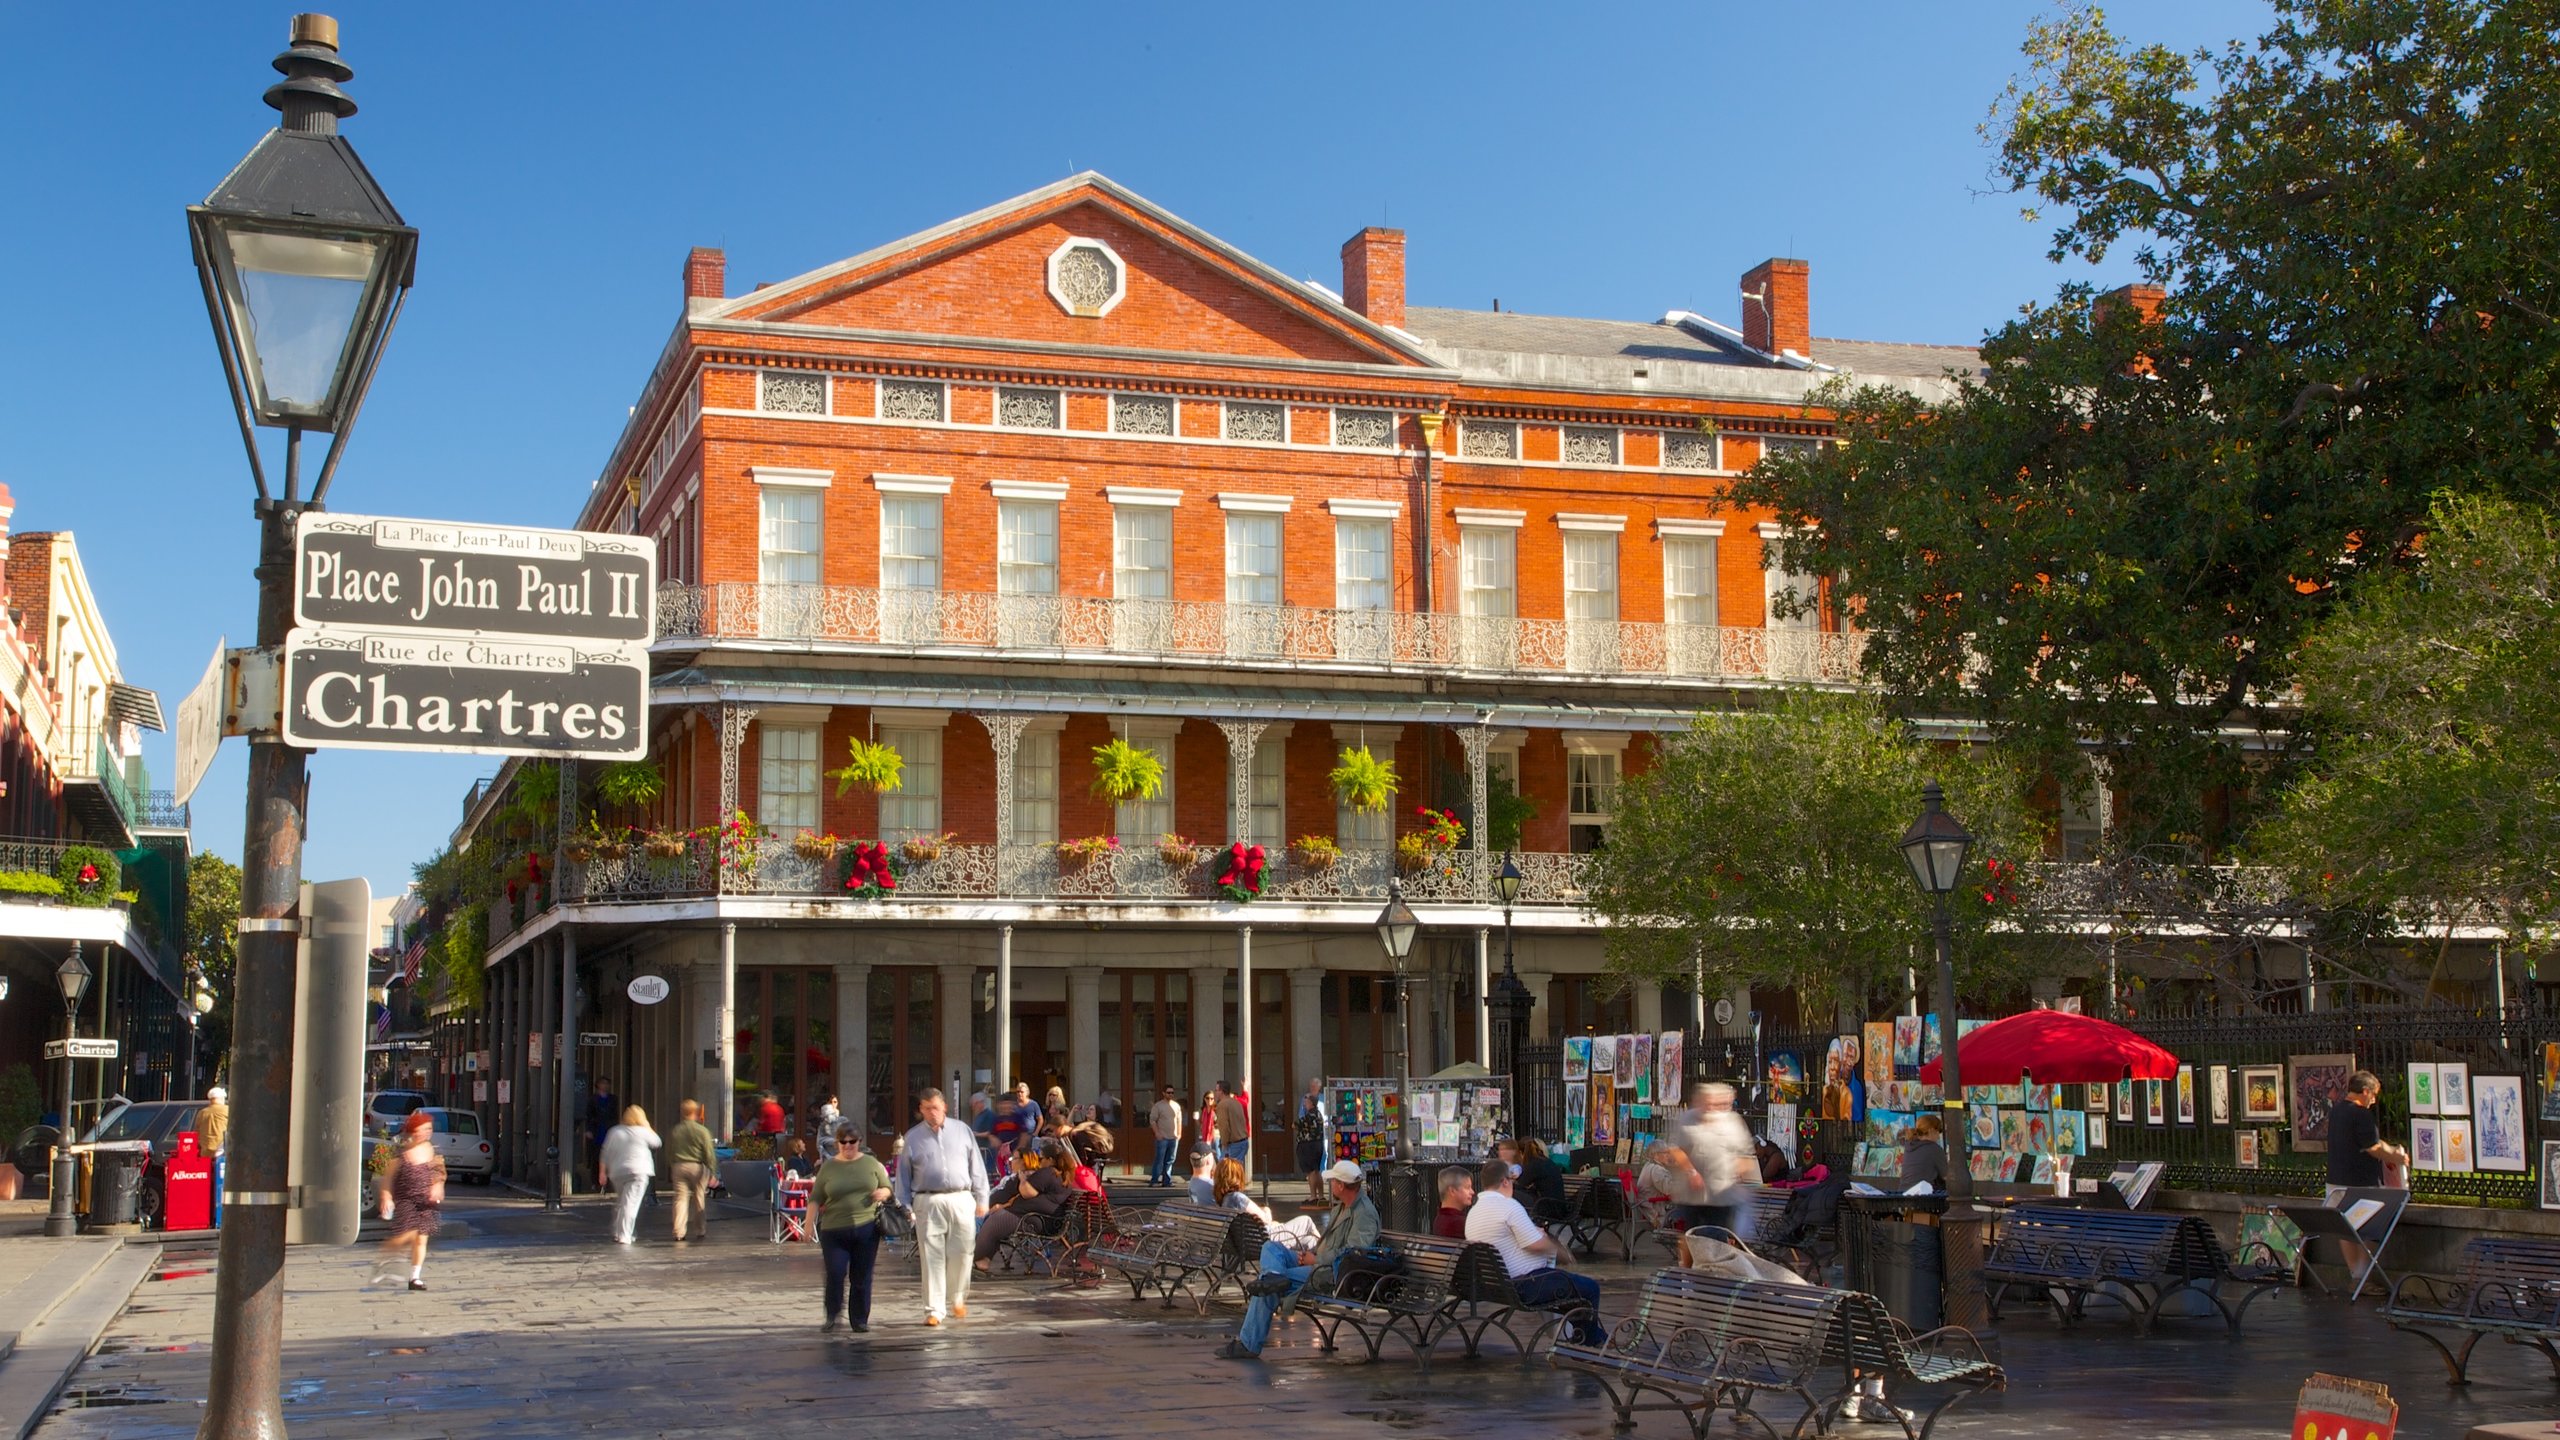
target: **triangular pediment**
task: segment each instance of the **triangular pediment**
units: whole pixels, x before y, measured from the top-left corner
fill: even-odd
[[[763,322],[924,336],[1041,342],[1099,348],[1306,362],[1416,366],[1435,364],[1412,339],[1380,325],[1090,172],[804,275],[695,312],[699,320]]]

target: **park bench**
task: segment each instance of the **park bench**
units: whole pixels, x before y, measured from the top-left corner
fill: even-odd
[[[1051,1214],[1030,1216],[996,1251],[995,1262],[1001,1270],[1031,1273],[1035,1266],[1054,1277],[1080,1266],[1087,1248],[1111,1231],[1109,1204],[1102,1194],[1078,1189],[1068,1194],[1059,1209]]]
[[[1169,1309],[1176,1293],[1188,1294],[1203,1313],[1219,1288],[1231,1280],[1247,1279],[1258,1267],[1259,1253],[1266,1236],[1262,1221],[1251,1213],[1184,1200],[1169,1200],[1156,1208],[1147,1226],[1133,1234],[1111,1234],[1089,1244],[1085,1254],[1093,1264],[1117,1274],[1132,1287],[1134,1301],[1155,1288]]]
[[[1734,1279],[1677,1268],[1657,1271],[1642,1283],[1633,1314],[1612,1324],[1604,1341],[1595,1345],[1561,1337],[1548,1353],[1553,1366],[1593,1376],[1608,1396],[1619,1429],[1630,1428],[1640,1410],[1679,1413],[1700,1440],[1720,1408],[1776,1437],[1776,1428],[1751,1408],[1765,1393],[1790,1393],[1803,1404],[1805,1419],[1820,1419],[1815,1390],[1842,1343],[1833,1337],[1840,1325],[1848,1292]]]
[[[2012,1286],[2023,1286],[2052,1300],[2064,1320],[2079,1320],[2090,1298],[2106,1298],[2127,1305],[2139,1332],[2147,1332],[2172,1297],[2191,1293],[2210,1303],[2236,1334],[2248,1307],[2280,1282],[2263,1268],[2235,1269],[2207,1221],[2199,1215],[2021,1205],[2003,1217],[1981,1273],[1990,1312],[1998,1320],[2000,1303]],[[2249,1286],[2251,1293],[2234,1309],[2218,1293],[2226,1281]]]
[[[1639,1217],[1614,1177],[1595,1174],[1570,1174],[1565,1176],[1563,1201],[1539,1200],[1528,1206],[1532,1221],[1542,1228],[1560,1230],[1577,1254],[1592,1255],[1603,1235],[1615,1235],[1625,1260],[1633,1260],[1635,1233],[1640,1227]]]
[[[1543,1305],[1529,1303],[1520,1294],[1499,1250],[1489,1244],[1477,1242],[1465,1244],[1453,1281],[1453,1300],[1444,1315],[1443,1328],[1460,1336],[1468,1358],[1477,1358],[1484,1336],[1499,1328],[1517,1349],[1524,1365],[1534,1358],[1539,1342],[1585,1309],[1578,1298],[1568,1295]],[[1516,1322],[1534,1319],[1535,1323],[1525,1335],[1514,1328]]]
[[[1782,1265],[1811,1282],[1821,1283],[1838,1255],[1836,1224],[1809,1228],[1805,1234],[1790,1236],[1784,1217],[1796,1191],[1757,1186],[1749,1192],[1751,1231],[1748,1241],[1721,1227],[1700,1227],[1719,1239],[1729,1241],[1772,1263]],[[1673,1263],[1680,1263],[1682,1238],[1690,1232],[1673,1224],[1652,1230],[1652,1238],[1667,1251]]]
[[[1950,1393],[1922,1415],[1917,1428],[1897,1419],[1908,1440],[1926,1440],[1943,1414],[1971,1394],[2005,1387],[2005,1372],[1989,1359],[1977,1337],[1961,1327],[1949,1326],[1916,1335],[1872,1296],[1855,1292],[1843,1293],[1838,1326],[1832,1331],[1825,1357],[1842,1368],[1844,1377],[1882,1377],[1889,1399],[1911,1400],[1903,1385],[1952,1386]],[[1852,1382],[1823,1406],[1817,1428],[1826,1428],[1856,1385]]]
[[[1383,1232],[1369,1257],[1391,1263],[1392,1270],[1337,1263],[1318,1267],[1297,1295],[1297,1307],[1315,1322],[1321,1350],[1335,1351],[1337,1332],[1346,1327],[1360,1337],[1372,1362],[1390,1336],[1403,1339],[1424,1371],[1456,1297],[1456,1283],[1462,1258],[1473,1247],[1462,1241],[1406,1232]]]
[[[2560,1376],[2560,1240],[2482,1236],[2467,1241],[2461,1252],[2459,1273],[2450,1279],[2413,1275],[2395,1281],[2383,1309],[2391,1327],[2415,1334],[2437,1348],[2455,1385],[2466,1384],[2470,1355],[2481,1338],[2493,1335],[2510,1344],[2531,1345],[2553,1363],[2555,1380]],[[2464,1335],[2457,1351],[2429,1331],[2441,1329]]]

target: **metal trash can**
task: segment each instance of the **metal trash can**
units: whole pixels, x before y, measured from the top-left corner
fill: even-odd
[[[85,1229],[95,1231],[108,1226],[134,1226],[139,1224],[138,1199],[150,1151],[146,1142],[126,1146],[99,1145],[92,1152],[94,1166]]]
[[[1942,1326],[1944,1262],[1941,1226],[1881,1219],[1871,1223],[1868,1244],[1874,1294],[1888,1312],[1917,1331],[1925,1332]]]
[[[1383,1181],[1381,1201],[1381,1220],[1386,1230],[1429,1235],[1436,1203],[1431,1184],[1432,1168],[1414,1164],[1396,1164],[1381,1167],[1378,1173]]]

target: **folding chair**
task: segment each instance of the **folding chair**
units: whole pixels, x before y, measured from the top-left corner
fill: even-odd
[[[778,1177],[772,1203],[770,1238],[775,1243],[814,1242],[814,1230],[809,1212],[813,1179],[786,1175]]]

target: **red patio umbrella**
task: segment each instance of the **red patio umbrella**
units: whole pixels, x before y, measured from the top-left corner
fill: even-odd
[[[1967,1086],[2019,1084],[2029,1075],[2038,1084],[2099,1084],[2125,1079],[2168,1080],[2176,1075],[2176,1057],[2156,1044],[2120,1026],[2092,1017],[2052,1010],[2033,1010],[1987,1024],[1960,1038],[1958,1055],[1961,1080]],[[1941,1063],[1933,1059],[1919,1071],[1923,1083],[1940,1083]]]

